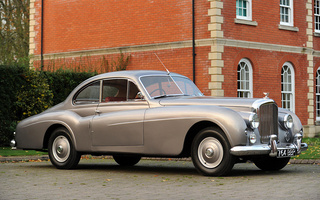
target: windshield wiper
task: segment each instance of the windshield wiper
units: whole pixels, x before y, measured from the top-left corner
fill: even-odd
[[[191,95],[183,94],[172,94],[166,95],[168,94],[164,94],[162,95],[158,95],[160,96],[153,97],[153,99],[157,99],[166,97],[170,97],[183,96],[189,96]]]
[[[161,95],[158,96],[152,98],[154,99],[157,99],[167,97],[172,97],[172,95],[168,95],[165,94]]]

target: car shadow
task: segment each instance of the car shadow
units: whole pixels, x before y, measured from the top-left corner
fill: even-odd
[[[148,165],[138,164],[134,166],[121,166],[117,164],[112,164],[108,163],[106,164],[79,164],[76,169],[76,170],[89,171],[93,170],[96,171],[104,171],[106,170],[110,172],[119,173],[124,172],[122,173],[141,174],[158,174],[175,175],[179,174],[184,175],[200,175],[194,167],[176,166],[167,166],[160,164],[162,165]]]
[[[107,162],[89,163],[91,162],[85,163],[80,162],[74,170],[86,172],[84,171],[106,171],[114,173],[128,173],[137,175],[140,174],[146,174],[169,175],[185,175],[202,176],[195,168],[191,162],[159,161],[154,161],[140,162],[134,166],[119,166],[115,161],[108,160]],[[250,163],[242,163],[240,164],[236,164],[230,173],[223,177],[240,177],[247,176],[245,177],[264,176],[271,176],[288,175],[297,171],[295,170],[291,170],[286,167],[279,171],[263,171],[257,168],[254,164]],[[34,168],[54,168],[54,166],[50,164],[31,166]]]
[[[202,176],[195,168],[191,162],[183,166],[179,162],[173,164],[169,162],[173,162],[167,160],[168,164],[164,163],[167,161],[163,161],[159,164],[157,164],[157,161],[153,161],[153,163],[151,164],[140,163],[134,166],[121,166],[115,163],[107,163],[91,164],[87,163],[83,164],[79,164],[76,170],[82,170],[86,171],[95,170],[100,170],[102,171],[107,170],[113,172],[122,172],[136,174],[148,174],[146,173],[154,174],[154,173],[166,175],[175,175],[179,174],[184,175],[189,175]],[[285,168],[279,171],[263,171],[258,168],[252,163],[245,163],[241,164],[237,164],[228,175],[223,177],[231,177],[254,176],[264,176],[287,175],[295,172]]]

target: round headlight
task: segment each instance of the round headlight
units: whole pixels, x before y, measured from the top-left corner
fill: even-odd
[[[259,126],[259,118],[257,114],[256,113],[252,113],[249,117],[249,120],[251,128],[258,128]]]
[[[284,120],[284,126],[288,129],[292,128],[293,126],[293,118],[290,114],[286,114],[288,115],[285,115]]]

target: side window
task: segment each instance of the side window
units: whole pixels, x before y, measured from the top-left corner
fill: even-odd
[[[236,0],[236,16],[238,19],[251,20],[252,20],[252,14],[251,16],[252,10],[251,12],[252,8],[252,3],[251,5],[252,0]]]
[[[294,112],[295,103],[294,102],[295,95],[294,94],[295,85],[294,78],[294,70],[292,64],[288,62],[287,62],[283,65],[281,75],[281,89],[282,97],[281,101],[282,103],[282,107],[291,111]]]
[[[238,76],[237,83],[238,81],[237,91],[237,95],[238,97],[251,98],[252,96],[252,67],[250,61],[246,59],[241,59],[238,65],[237,74],[238,72]]]
[[[316,74],[316,121],[320,121],[320,67],[319,67]]]
[[[280,0],[280,24],[282,25],[293,26],[293,0]]]
[[[135,84],[130,81],[129,80],[128,88],[129,92],[128,90],[128,100],[140,99],[138,96],[138,94],[139,90]]]
[[[320,33],[320,0],[315,0],[314,3],[314,16],[315,28],[315,32]]]
[[[106,102],[125,101],[131,100],[138,99],[137,95],[139,91],[136,85],[130,81],[129,81],[125,79],[113,79],[111,80],[104,80],[103,83],[102,98],[102,102]]]
[[[127,80],[121,79],[114,79],[110,80],[104,80],[103,83],[102,98],[102,102],[119,101],[126,101],[127,99]]]
[[[93,103],[97,103],[99,102],[100,92],[100,81],[96,81],[98,82],[91,83],[83,88],[83,90],[82,88],[78,94],[77,92],[75,99],[74,97],[74,102],[77,104],[84,104]]]

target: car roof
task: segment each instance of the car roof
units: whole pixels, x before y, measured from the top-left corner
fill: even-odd
[[[113,77],[122,77],[133,78],[137,78],[142,76],[153,75],[165,75],[169,74],[165,71],[149,70],[125,70],[123,71],[118,71],[105,73],[95,76],[97,79]],[[174,73],[170,73],[170,75],[173,75],[178,76],[176,75],[182,76],[182,75]]]
[[[137,80],[140,78],[138,77],[147,76],[168,75],[168,72],[164,71],[150,70],[125,70],[121,71],[118,71],[105,73],[97,75],[86,80],[79,85],[83,85],[93,81],[101,79],[114,78],[127,78],[135,80]],[[177,76],[185,77],[185,76],[175,73],[170,73],[170,75]]]
[[[164,71],[150,70],[124,70],[122,71],[118,71],[105,73],[94,76],[84,81],[77,86],[70,94],[70,96],[73,96],[76,91],[77,91],[84,86],[91,82],[103,79],[116,78],[126,78],[134,80],[137,82],[139,81],[139,77],[146,76],[168,75],[168,72]],[[177,76],[185,77],[185,76],[175,73],[170,73],[170,75]]]

